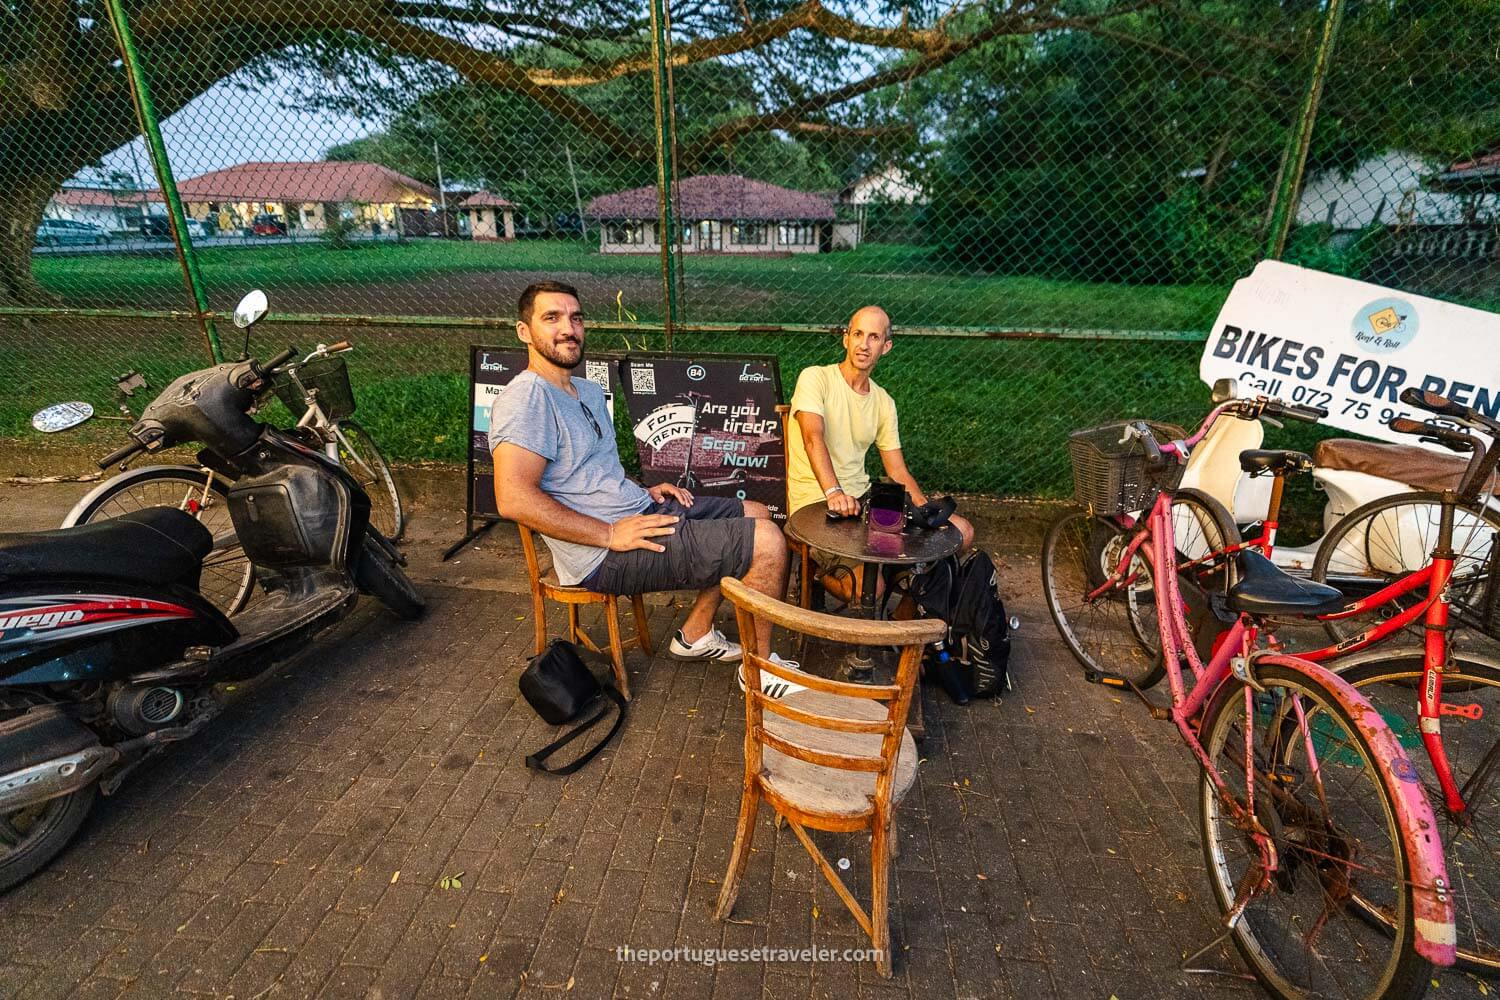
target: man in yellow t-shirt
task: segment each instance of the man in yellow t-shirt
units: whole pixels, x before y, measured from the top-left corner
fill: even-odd
[[[795,426],[787,429],[790,448],[789,481],[789,513],[824,499],[836,513],[851,515],[859,512],[859,499],[871,486],[865,467],[870,444],[877,446],[886,475],[905,487],[915,505],[926,503],[927,498],[907,468],[901,447],[896,406],[890,395],[870,378],[877,364],[893,347],[891,324],[886,312],[877,306],[864,306],[853,315],[843,338],[845,358],[837,364],[806,368],[799,375],[789,409]],[[950,519],[962,534],[964,550],[973,544],[973,527],[957,514]],[[829,589],[847,598],[843,588],[836,584]]]

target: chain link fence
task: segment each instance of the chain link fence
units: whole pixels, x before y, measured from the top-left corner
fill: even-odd
[[[1483,0],[1013,0],[897,5],[805,0],[512,3],[507,0],[422,0],[264,5],[235,0],[109,0],[101,5],[0,4],[0,333],[4,350],[0,437],[40,443],[27,418],[44,403],[80,397],[111,414],[114,375],[137,368],[155,385],[243,346],[225,317],[245,290],[266,288],[274,311],[251,350],[348,338],[361,419],[396,459],[464,459],[467,345],[512,342],[515,296],[529,281],[557,277],[581,288],[595,347],[776,354],[788,392],[802,366],[838,360],[837,331],[859,305],[882,304],[896,323],[897,346],[876,375],[900,403],[907,451],[918,478],[938,489],[1034,496],[1066,493],[1069,474],[1058,447],[1068,429],[1129,414],[1190,423],[1207,408],[1195,358],[1229,285],[1267,256],[1489,309],[1500,299],[1494,193],[1500,179],[1500,8]],[[174,190],[184,225],[171,223]]]

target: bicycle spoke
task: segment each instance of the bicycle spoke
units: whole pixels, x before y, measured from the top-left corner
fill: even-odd
[[[1293,995],[1377,997],[1397,959],[1391,937],[1358,916],[1360,910],[1399,915],[1407,894],[1397,864],[1400,849],[1390,814],[1381,811],[1386,801],[1360,742],[1344,722],[1314,698],[1311,689],[1269,685],[1266,694],[1256,694],[1247,709],[1238,692],[1214,720],[1205,745],[1238,802],[1245,803],[1253,786],[1254,814],[1277,848],[1278,866],[1264,891],[1250,896],[1236,929],[1237,941],[1255,966]],[[1210,813],[1220,816],[1213,828],[1213,870],[1222,905],[1243,885],[1259,883],[1262,860],[1252,841],[1211,795]],[[1256,733],[1252,757],[1253,776],[1246,776],[1245,733]]]

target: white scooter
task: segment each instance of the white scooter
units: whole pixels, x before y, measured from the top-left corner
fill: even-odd
[[[1325,535],[1344,517],[1367,503],[1397,494],[1451,488],[1461,477],[1467,464],[1464,459],[1421,447],[1337,437],[1320,442],[1312,453],[1314,487],[1326,493],[1322,528]],[[1247,416],[1230,409],[1217,421],[1192,451],[1180,486],[1195,488],[1223,503],[1241,528],[1266,520],[1273,482],[1270,476],[1253,477],[1241,469],[1240,452],[1262,447],[1265,420],[1279,427],[1280,423],[1267,415]],[[1276,545],[1272,561],[1283,570],[1304,573],[1311,571],[1322,537],[1301,547]],[[1238,398],[1237,383],[1231,378],[1216,381],[1212,396],[1215,407]],[[1426,535],[1414,524],[1410,529],[1414,540]],[[1426,557],[1424,546],[1418,541],[1413,550]],[[1490,506],[1500,511],[1492,497]]]

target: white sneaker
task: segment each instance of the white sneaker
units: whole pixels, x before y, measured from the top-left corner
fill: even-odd
[[[681,630],[677,631],[669,645],[669,654],[678,660],[725,662],[732,662],[741,660],[743,653],[740,645],[729,640],[716,628],[712,628],[692,644],[686,641]]]
[[[772,700],[779,700],[798,691],[807,690],[806,686],[785,680],[762,669],[760,673],[760,687],[762,692]],[[794,669],[800,669],[800,662],[785,660],[773,652],[769,658],[776,664]],[[742,692],[747,691],[743,662],[737,670],[737,679]]]

